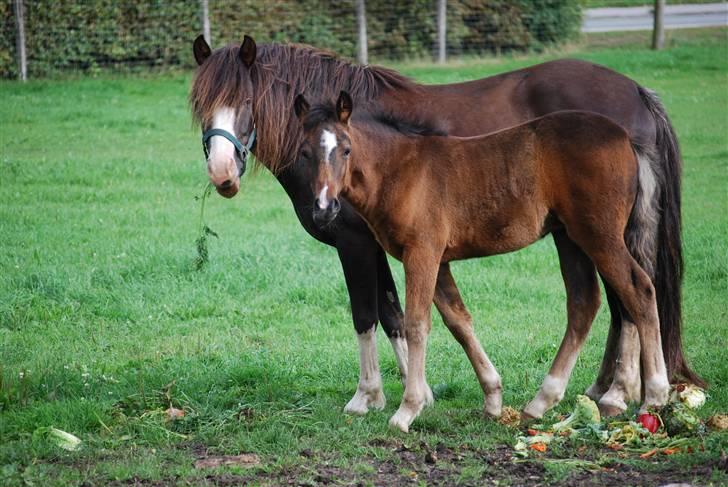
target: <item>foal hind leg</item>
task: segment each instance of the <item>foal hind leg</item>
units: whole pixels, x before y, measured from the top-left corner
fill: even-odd
[[[610,238],[598,238],[599,247],[590,252],[593,261],[604,278],[609,284],[619,299],[623,308],[623,336],[628,323],[634,323],[639,337],[641,363],[644,381],[644,398],[643,409],[652,406],[659,406],[666,403],[669,390],[669,385],[661,342],[655,290],[650,278],[630,254],[621,236]]]
[[[485,396],[484,411],[486,415],[497,417],[501,416],[502,400],[502,389],[500,376],[482,348],[473,330],[472,319],[463,302],[450,270],[449,264],[443,262],[439,269],[434,299],[435,304],[449,330],[463,348],[475,371]]]
[[[567,329],[555,359],[537,395],[525,408],[523,412],[527,418],[541,418],[544,412],[555,405],[563,398],[564,392],[579,353],[587,336],[600,305],[600,293],[594,265],[586,255],[562,230],[553,234],[559,256],[561,271],[567,293]]]
[[[380,322],[392,346],[400,373],[402,384],[406,384],[407,370],[407,344],[404,334],[404,315],[398,297],[396,286],[394,282],[386,255],[383,249],[379,246],[377,257],[377,299]]]
[[[383,409],[386,401],[383,390],[376,343],[377,305],[376,284],[376,242],[359,239],[346,240],[342,238],[337,243],[337,248],[344,273],[348,292],[350,297],[352,316],[357,337],[359,349],[360,374],[356,392],[344,408],[345,413],[360,415],[366,414],[370,408]]]

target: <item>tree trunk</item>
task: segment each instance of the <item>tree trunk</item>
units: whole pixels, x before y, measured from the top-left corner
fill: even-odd
[[[27,67],[26,48],[24,22],[24,9],[23,0],[15,0],[14,4],[16,23],[16,48],[18,60],[19,72],[19,78],[22,82],[27,80]]]
[[[446,52],[447,47],[446,42],[446,0],[438,0],[437,13],[438,39],[438,63],[443,64],[446,62],[447,53]]]
[[[208,0],[201,0],[201,15],[203,36],[208,45],[212,46],[211,41],[210,29],[209,14],[209,9]]]
[[[365,0],[356,0],[356,12],[358,31],[358,60],[360,64],[368,64],[368,57],[367,34],[366,23]]]
[[[659,50],[664,47],[664,20],[665,0],[655,0],[654,7],[654,22],[652,42],[652,49]]]

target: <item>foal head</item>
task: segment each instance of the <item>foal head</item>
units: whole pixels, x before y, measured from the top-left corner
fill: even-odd
[[[342,90],[335,105],[318,105],[311,108],[303,95],[297,95],[294,104],[295,113],[302,122],[304,135],[299,154],[303,160],[317,168],[317,175],[314,181],[314,191],[317,196],[313,207],[313,217],[316,224],[324,226],[330,223],[337,215],[341,207],[338,197],[348,179],[352,141],[350,137],[349,122],[353,107],[352,97],[346,92]]]
[[[203,150],[206,157],[209,180],[223,197],[233,197],[239,190],[241,176],[245,169],[246,161],[255,138],[252,97],[253,87],[250,70],[256,58],[256,44],[252,38],[245,36],[241,46],[228,46],[212,52],[204,38],[200,36],[193,42],[193,52],[199,67],[195,77],[190,95],[190,101],[195,119],[200,123],[203,133]]]

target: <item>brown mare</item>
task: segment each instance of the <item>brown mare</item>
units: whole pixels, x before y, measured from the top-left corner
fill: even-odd
[[[448,328],[465,349],[485,394],[485,413],[497,416],[501,413],[501,380],[473,332],[472,322],[447,267],[451,261],[510,252],[528,246],[549,233],[566,234],[581,266],[596,280],[596,270],[613,289],[625,311],[638,330],[645,387],[644,407],[666,404],[669,386],[662,349],[654,285],[640,262],[649,263],[656,236],[653,170],[623,128],[602,115],[581,111],[556,112],[493,134],[466,138],[422,134],[427,130],[409,131],[417,122],[400,121],[392,114],[365,116],[351,120],[353,102],[349,94],[342,91],[336,103],[310,107],[302,95],[295,100],[295,111],[303,124],[305,140],[300,152],[316,169],[314,219],[324,224],[333,221],[339,212],[338,195],[345,197],[364,218],[385,250],[404,264],[406,288],[405,330],[409,353],[407,378],[403,400],[389,424],[406,432],[414,419],[433,397],[425,380],[425,349],[431,325],[430,309],[433,299]],[[562,391],[595,315],[591,312],[569,321],[566,344],[560,349],[544,388],[557,381]]]
[[[402,315],[397,292],[386,257],[365,223],[344,199],[336,222],[323,228],[314,223],[310,209],[314,171],[297,157],[303,133],[290,107],[298,92],[317,99],[331,99],[343,90],[350,92],[358,106],[405,115],[409,119],[422,120],[451,135],[470,136],[498,130],[557,110],[582,109],[604,114],[619,123],[653,160],[658,206],[658,239],[665,242],[652,261],[665,357],[670,378],[681,376],[702,384],[686,363],[681,346],[680,317],[680,293],[682,266],[680,235],[680,156],[674,133],[658,98],[631,80],[604,67],[577,60],[554,61],[474,81],[444,85],[419,85],[393,71],[379,67],[355,65],[328,52],[307,46],[274,44],[258,45],[248,36],[241,46],[231,45],[212,51],[200,35],[192,47],[199,66],[189,97],[193,113],[203,130],[225,128],[246,144],[254,122],[258,130],[253,149],[256,159],[273,173],[289,196],[299,220],[311,236],[336,248],[344,271],[360,353],[360,379],[354,396],[344,411],[361,414],[384,405],[374,332],[379,321],[391,342],[404,379],[406,375],[406,346],[401,333]],[[637,328],[623,314],[611,288],[605,285],[612,321],[599,376],[588,392],[606,413],[624,410],[628,401],[640,398]],[[580,268],[580,255],[566,234],[556,232],[553,236],[567,285],[569,322],[594,312],[599,306],[599,294],[593,276]],[[222,137],[211,137],[207,163],[210,179],[224,196],[231,197],[239,191],[241,162],[232,143]],[[561,398],[552,392],[532,402],[525,412],[536,417]]]

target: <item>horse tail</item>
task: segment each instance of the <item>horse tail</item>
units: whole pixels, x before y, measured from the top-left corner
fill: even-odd
[[[655,287],[662,345],[669,379],[673,382],[684,379],[702,387],[706,387],[706,382],[690,368],[683,352],[681,333],[681,289],[684,266],[682,254],[681,231],[681,180],[682,164],[678,142],[675,133],[663,106],[655,92],[639,86],[640,96],[654,119],[656,126],[656,142],[654,147],[646,147],[633,143],[639,166],[639,184],[635,203],[625,235],[626,242],[631,253],[650,276]]]

